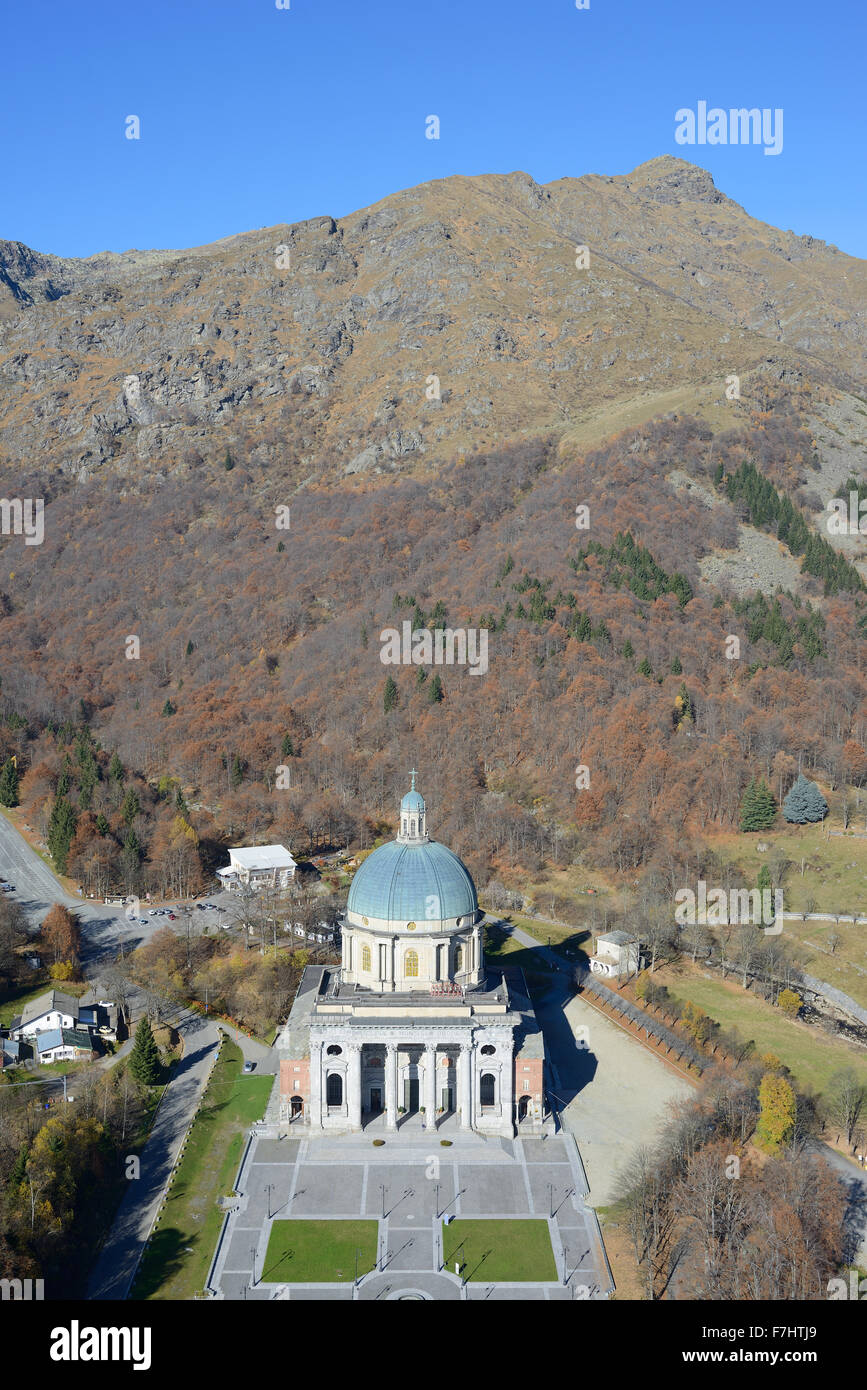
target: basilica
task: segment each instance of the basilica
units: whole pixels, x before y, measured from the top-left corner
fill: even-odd
[[[483,1134],[510,1137],[520,1130],[540,1132],[549,1126],[545,1096],[543,1039],[521,970],[490,969],[485,962],[483,918],[472,877],[459,856],[428,836],[427,808],[411,773],[411,787],[400,803],[397,837],[368,854],[353,878],[343,922],[341,966],[307,966],[288,1020],[278,1039],[281,1117],[310,1131],[397,1131],[406,1126],[433,1130],[454,1125]]]

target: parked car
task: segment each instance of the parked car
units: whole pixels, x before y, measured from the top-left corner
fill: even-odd
[[[244,1062],[243,1068],[243,1072],[246,1074],[250,1073],[254,1070],[255,1066],[255,1062],[249,1060]]]
[[[176,914],[173,912],[169,911],[168,914],[170,920],[176,920]]]
[[[15,891],[14,885],[8,883],[2,884],[2,891],[7,893]]]

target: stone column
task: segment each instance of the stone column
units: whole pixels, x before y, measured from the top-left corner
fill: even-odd
[[[430,1129],[436,1129],[436,1108],[437,1104],[436,1085],[436,1062],[437,1058],[436,1047],[435,1043],[427,1043],[425,1047],[424,1099],[425,1111],[425,1128]]]
[[[385,1071],[385,1090],[386,1128],[392,1130],[397,1129],[397,1047],[396,1043],[388,1042],[386,1046]]]
[[[311,1044],[310,1063],[310,1094],[309,1115],[311,1128],[322,1128],[322,1079],[321,1042]]]
[[[348,1118],[349,1128],[353,1130],[361,1130],[361,1113],[362,1105],[361,1082],[361,1044],[352,1042],[349,1046],[349,1063],[347,1077],[347,1092]]]
[[[508,1127],[508,1136],[515,1134],[514,1119],[514,1054],[510,1048],[507,1058],[503,1061],[500,1077],[501,1099],[501,1115]]]
[[[472,1044],[468,1042],[461,1042],[460,1051],[458,1082],[458,1101],[461,1126],[466,1129],[471,1129],[473,1121],[472,1066]]]

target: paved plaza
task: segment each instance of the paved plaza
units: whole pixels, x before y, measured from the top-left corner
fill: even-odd
[[[239,1179],[238,1196],[224,1226],[209,1284],[212,1295],[229,1299],[456,1299],[568,1300],[606,1298],[612,1285],[594,1213],[584,1205],[586,1182],[574,1140],[566,1133],[545,1138],[485,1139],[475,1135],[455,1139],[448,1149],[423,1133],[400,1135],[378,1148],[363,1134],[311,1138],[281,1137],[270,1127],[251,1140]],[[346,1270],[342,1281],[329,1284],[281,1284],[261,1279],[273,1222],[296,1218],[376,1220],[378,1224],[377,1267],[355,1282],[353,1269]],[[463,1218],[535,1218],[547,1221],[558,1275],[557,1283],[481,1283],[482,1270],[443,1270],[442,1221],[448,1215]]]

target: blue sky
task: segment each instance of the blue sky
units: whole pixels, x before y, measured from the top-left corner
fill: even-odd
[[[399,188],[447,175],[525,170],[540,182],[588,173],[622,174],[653,156],[671,152],[710,169],[719,187],[761,219],[833,242],[853,254],[867,256],[864,90],[864,0],[730,0],[725,4],[591,0],[587,11],[568,0],[295,0],[284,11],[271,0],[46,1],[6,9],[0,118],[3,152],[0,236],[63,255],[199,244],[251,228],[365,207]],[[756,146],[678,146],[674,139],[676,110],[702,101],[710,106],[784,109],[784,144],[777,157]],[[125,119],[134,114],[141,120],[141,139],[125,139]],[[425,139],[425,117],[440,116],[440,140]]]

